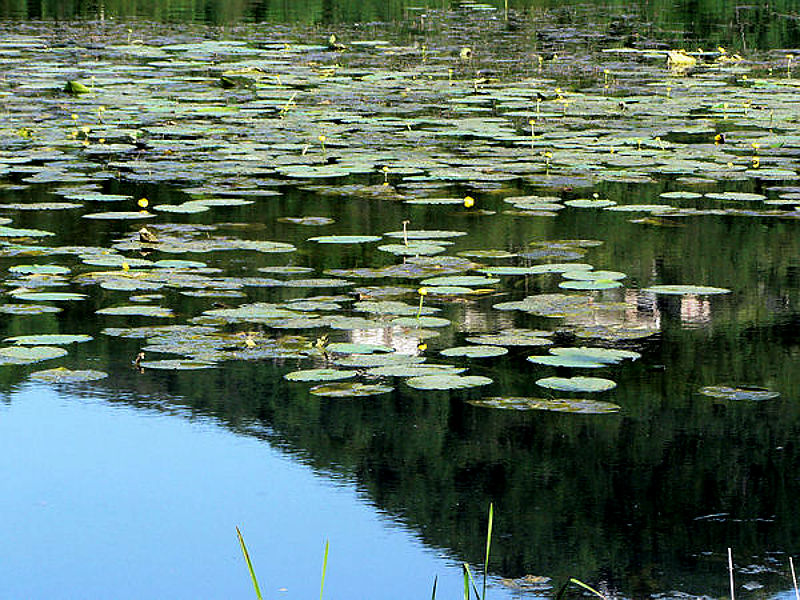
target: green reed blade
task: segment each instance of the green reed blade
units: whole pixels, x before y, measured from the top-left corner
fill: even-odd
[[[263,600],[263,599],[254,569],[246,546],[241,532],[237,525],[236,529],[239,542],[247,565],[258,600]]]
[[[326,574],[328,557],[329,545],[329,540],[326,540],[323,561],[321,581],[320,590],[320,600],[322,600],[324,588],[325,578]]]
[[[489,510],[485,555],[485,558],[483,574],[483,580],[482,595],[480,596],[480,600],[486,600],[486,586],[490,551],[493,522],[493,503],[490,503]]]
[[[603,594],[587,584],[579,580],[574,578],[570,578],[570,582],[571,582],[587,590],[600,598],[605,600],[605,596]]]

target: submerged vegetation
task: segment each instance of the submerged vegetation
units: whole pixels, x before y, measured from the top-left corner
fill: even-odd
[[[0,23],[4,77],[0,85],[0,334],[0,381],[5,387],[28,379],[41,384],[139,389],[214,414],[238,430],[302,448],[319,467],[356,473],[370,495],[460,557],[479,556],[479,535],[466,536],[480,503],[495,497],[519,542],[496,551],[510,589],[542,591],[541,569],[561,578],[574,571],[551,550],[565,543],[598,580],[606,560],[619,579],[641,571],[638,534],[656,540],[664,529],[684,536],[680,550],[649,547],[647,559],[661,565],[691,546],[694,561],[717,551],[689,543],[701,507],[715,505],[744,540],[777,512],[781,551],[790,552],[799,526],[784,522],[797,484],[787,480],[797,419],[796,338],[800,210],[800,80],[795,75],[798,50],[679,46],[670,32],[651,24],[647,38],[622,21],[592,25],[580,11],[509,10],[469,3],[452,10],[411,11],[398,27],[375,24],[327,29],[249,23],[223,29],[137,22]],[[676,479],[670,510],[642,508],[641,497],[658,496],[664,472]],[[665,581],[643,579],[618,584],[628,594],[662,592]],[[566,521],[586,534],[578,541],[563,540]],[[491,506],[483,572],[487,573],[494,510]],[[440,509],[443,501],[462,507],[454,518]],[[242,534],[238,537],[260,596]],[[467,596],[474,582],[465,566]]]

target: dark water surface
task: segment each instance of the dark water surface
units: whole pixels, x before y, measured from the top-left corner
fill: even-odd
[[[0,3],[6,65],[0,123],[0,227],[41,230],[53,236],[0,232],[0,307],[21,303],[18,288],[88,294],[84,301],[38,303],[63,309],[59,314],[0,314],[0,336],[88,333],[93,339],[68,346],[69,355],[35,365],[0,365],[0,598],[227,598],[252,596],[234,527],[243,527],[266,597],[307,598],[318,593],[324,539],[331,539],[325,597],[426,598],[438,574],[440,599],[461,594],[461,562],[478,574],[484,556],[488,504],[495,504],[490,573],[492,598],[554,596],[554,588],[518,580],[528,575],[552,578],[551,586],[576,577],[621,598],[728,595],[727,548],[733,549],[739,598],[773,597],[790,586],[788,558],[800,551],[800,236],[794,202],[800,199],[797,76],[798,18],[791,3],[646,3],[623,11],[611,3],[564,8],[563,3],[514,3],[508,19],[481,6],[424,12],[397,3]],[[504,260],[474,257],[482,265],[531,266],[572,261],[626,274],[623,287],[595,292],[568,292],[558,274],[504,277],[486,293],[424,298],[452,323],[432,338],[414,327],[278,324],[274,319],[221,323],[203,313],[222,304],[281,303],[323,296],[339,304],[334,313],[370,317],[349,308],[355,298],[381,299],[379,286],[406,286],[393,297],[416,309],[421,277],[361,278],[356,270],[404,262],[375,244],[317,244],[310,237],[337,234],[379,235],[400,229],[455,230],[464,234],[445,247],[446,258],[463,252],[505,250],[518,255]],[[470,367],[470,374],[491,377],[491,387],[451,391],[417,391],[399,379],[381,378],[395,389],[367,398],[320,398],[285,373],[326,365],[310,347],[327,334],[331,341],[387,344],[399,353]],[[519,327],[551,331],[557,345],[624,348],[642,356],[597,370],[532,365],[526,356],[547,354],[547,348],[511,346],[507,356],[480,359],[443,358],[438,351],[466,344],[465,337]],[[138,371],[130,363],[143,347],[149,360],[202,355],[152,348],[152,335],[122,336],[105,329],[180,324],[208,324],[233,339],[211,369]],[[586,375],[614,379],[618,387],[591,397],[622,407],[611,415],[489,409],[466,402],[492,396],[564,397],[535,385],[540,377]],[[83,218],[84,213],[137,210],[136,199],[147,196],[154,217],[146,222],[164,240],[259,240],[292,244],[297,252],[171,251],[139,245],[141,221]],[[120,289],[126,273],[97,259],[123,255],[135,274],[135,259],[204,261],[210,269],[191,267],[192,284]],[[543,293],[575,293],[596,308],[556,318],[492,307]],[[688,75],[668,71],[660,54],[683,43],[731,46]],[[95,382],[63,387],[37,383],[31,373],[59,366],[106,371],[110,376]],[[687,211],[624,213],[562,204],[575,199],[609,199],[617,204],[669,204]],[[780,395],[768,400],[719,400],[699,393],[707,385],[758,386]],[[174,310],[174,318],[98,315],[95,310],[119,305],[155,304]],[[217,205],[207,212],[169,212],[159,206],[231,196],[253,202],[236,206]],[[655,295],[644,288],[659,284],[692,284],[730,289],[728,294]],[[72,271],[61,281],[26,279],[14,266],[56,264]],[[552,198],[553,211],[513,210],[506,197],[534,194]],[[350,284],[292,287],[276,282],[294,278],[347,278]],[[346,43],[367,40],[340,53],[326,47],[331,22]],[[335,224],[305,227],[279,218],[322,215]],[[76,208],[24,210],[30,204],[74,200]],[[121,201],[78,200],[78,193],[124,194]],[[61,90],[73,78],[93,89],[72,97]],[[455,205],[416,205],[405,200],[456,197]],[[273,343],[284,344],[258,361],[245,354]],[[307,267],[307,275],[258,271],[270,267]],[[109,286],[87,273],[122,272]],[[725,192],[759,195],[742,199],[698,195]],[[474,210],[461,203],[466,193],[477,199]],[[602,50],[636,47],[635,56]],[[164,26],[129,18],[183,22]],[[684,197],[662,197],[665,192],[692,192]]]

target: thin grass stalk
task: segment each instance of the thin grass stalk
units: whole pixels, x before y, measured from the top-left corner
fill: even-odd
[[[605,600],[605,596],[603,594],[587,584],[579,580],[574,578],[570,578],[570,582],[575,584],[583,588],[592,593],[600,598]]]
[[[432,592],[431,600],[435,600],[438,580],[438,575],[436,576],[435,577]]]
[[[464,562],[464,568],[467,574],[468,580],[472,587],[472,589],[476,597],[476,600],[481,600],[476,584],[468,564]],[[470,592],[467,588],[467,594]]]
[[[485,556],[483,575],[483,580],[481,600],[486,600],[486,589],[488,568],[492,533],[493,523],[493,503],[490,503],[489,510]]]
[[[324,588],[325,578],[326,574],[328,557],[329,545],[329,540],[326,541],[323,560],[321,581],[320,590],[320,600],[322,600]]]
[[[263,600],[263,599],[254,569],[246,546],[242,535],[237,525],[236,529],[239,542],[247,565],[258,600]]]
[[[728,560],[729,572],[730,586],[731,600],[735,600],[734,575],[733,569],[732,552],[731,548],[729,546],[728,551]]]
[[[800,590],[798,590],[798,586],[797,579],[793,563],[793,559],[790,555],[789,560],[795,594],[796,600],[800,600]]]
[[[462,563],[462,567],[464,582],[464,600],[469,600],[469,576],[468,567],[466,563]]]

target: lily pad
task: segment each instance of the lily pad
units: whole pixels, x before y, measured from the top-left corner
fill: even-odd
[[[707,386],[700,389],[699,392],[704,395],[723,400],[742,401],[763,401],[778,398],[780,394],[765,388],[753,386],[734,386],[718,385],[716,386]]]
[[[175,359],[164,359],[166,360],[146,361],[140,363],[141,367],[146,369],[167,370],[197,370],[216,367],[216,363],[195,360]]]
[[[11,292],[12,296],[20,300],[47,301],[69,301],[82,300],[86,298],[85,294],[66,292]]]
[[[324,244],[357,244],[380,241],[381,237],[377,236],[361,235],[332,235],[330,236],[321,236],[308,238],[308,241],[312,241]]]
[[[0,348],[0,366],[11,365],[20,365],[29,364],[62,357],[67,355],[67,350],[59,347],[49,346],[13,346],[11,347]]]
[[[412,388],[424,390],[445,390],[464,389],[488,385],[492,383],[492,379],[482,376],[478,376],[442,374],[436,374],[410,378],[405,382]]]
[[[356,371],[349,371],[324,368],[318,369],[310,369],[291,372],[285,375],[284,378],[291,381],[335,381],[353,378],[358,374]]]
[[[348,382],[344,383],[339,383],[320,385],[313,387],[309,390],[311,394],[318,396],[333,398],[341,398],[364,397],[388,393],[394,390],[392,386],[381,384],[368,384],[356,382]]]
[[[578,392],[598,392],[610,390],[616,387],[616,383],[608,379],[588,377],[573,377],[569,378],[551,377],[536,380],[536,384],[542,387],[563,391]]]
[[[503,347],[490,345],[478,345],[474,346],[461,346],[445,349],[440,352],[443,356],[452,357],[483,358],[502,356],[508,353],[508,349]]]
[[[379,377],[417,377],[431,375],[449,374],[456,375],[466,372],[466,368],[451,365],[437,364],[403,364],[401,365],[388,365],[369,369],[366,373],[370,376]]]
[[[140,305],[129,305],[125,306],[111,307],[97,310],[97,314],[116,316],[138,316],[164,318],[171,318],[175,316],[171,309],[158,306]]]
[[[729,289],[716,287],[689,285],[657,285],[644,288],[641,291],[659,294],[674,295],[707,295],[726,294],[732,291]]]
[[[41,334],[39,335],[27,335],[10,337],[5,339],[4,342],[9,343],[13,343],[17,345],[34,346],[41,346],[52,345],[56,346],[65,345],[73,343],[80,343],[87,342],[93,339],[91,335],[79,334],[70,335],[64,334]]]
[[[72,370],[62,367],[53,369],[35,372],[30,375],[31,380],[49,383],[64,384],[72,384],[100,380],[108,377],[108,373],[96,370]]]
[[[522,397],[491,397],[478,400],[467,400],[471,404],[481,407],[511,410],[541,410],[557,412],[564,412],[578,414],[606,414],[619,412],[621,406],[611,403],[585,399],[553,399]]]

